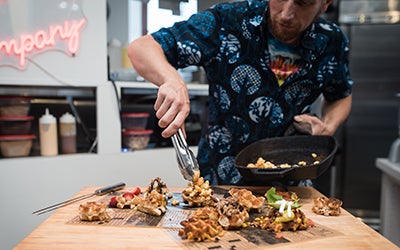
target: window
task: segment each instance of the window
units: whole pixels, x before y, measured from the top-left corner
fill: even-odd
[[[188,19],[191,15],[197,12],[197,0],[189,0],[186,2],[179,2],[179,9],[180,15],[174,15],[172,9],[167,9],[159,8],[159,2],[164,0],[149,0],[147,7],[148,18],[147,19],[147,27],[148,33],[154,32],[163,27],[167,27],[171,26],[176,22]]]

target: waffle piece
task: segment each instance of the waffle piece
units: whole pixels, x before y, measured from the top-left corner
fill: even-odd
[[[109,221],[112,219],[114,212],[110,209],[107,208],[107,204],[104,202],[99,202],[91,201],[93,202],[88,202],[79,206],[79,215],[81,220],[84,221]]]
[[[261,196],[260,197],[256,197],[251,191],[245,189],[241,189],[233,188],[229,190],[229,194],[233,197],[237,198],[240,205],[241,205],[247,209],[248,211],[253,209],[259,211],[260,211],[262,207],[264,204],[265,198]]]
[[[179,229],[178,235],[182,237],[181,238],[190,240],[199,241],[212,240],[218,236],[223,236],[224,232],[223,228],[219,225],[217,221],[213,219],[202,219],[193,217],[188,219],[181,222],[183,228]]]

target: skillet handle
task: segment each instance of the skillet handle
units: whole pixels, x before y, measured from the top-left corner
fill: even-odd
[[[295,169],[294,167],[289,167],[291,168],[281,169],[277,169],[275,170],[258,168],[254,168],[254,173],[260,175],[282,175],[286,174]]]

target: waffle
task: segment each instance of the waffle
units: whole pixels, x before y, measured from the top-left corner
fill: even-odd
[[[79,215],[81,220],[84,221],[108,221],[112,219],[113,215],[114,212],[110,209],[107,208],[107,204],[104,202],[97,202],[91,201],[93,202],[88,202],[79,206]]]

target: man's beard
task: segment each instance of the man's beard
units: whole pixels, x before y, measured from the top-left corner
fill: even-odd
[[[272,22],[272,18],[269,12],[268,15],[268,20],[270,31],[275,38],[281,42],[289,44],[294,45],[298,44],[305,30],[302,30],[301,26],[297,25],[296,22],[292,21],[287,23],[284,23],[276,18],[275,18],[274,22]],[[289,27],[285,28],[278,24],[280,23],[286,25]],[[317,15],[314,19],[314,21],[318,20],[319,15]]]
[[[272,21],[272,17],[270,15],[269,19],[269,23],[270,31],[275,38],[284,43],[295,44],[300,40],[301,33],[302,33],[297,26],[292,24],[294,23],[288,23],[286,24],[291,26],[287,28],[285,28],[281,27],[278,23],[279,22],[278,20]]]

